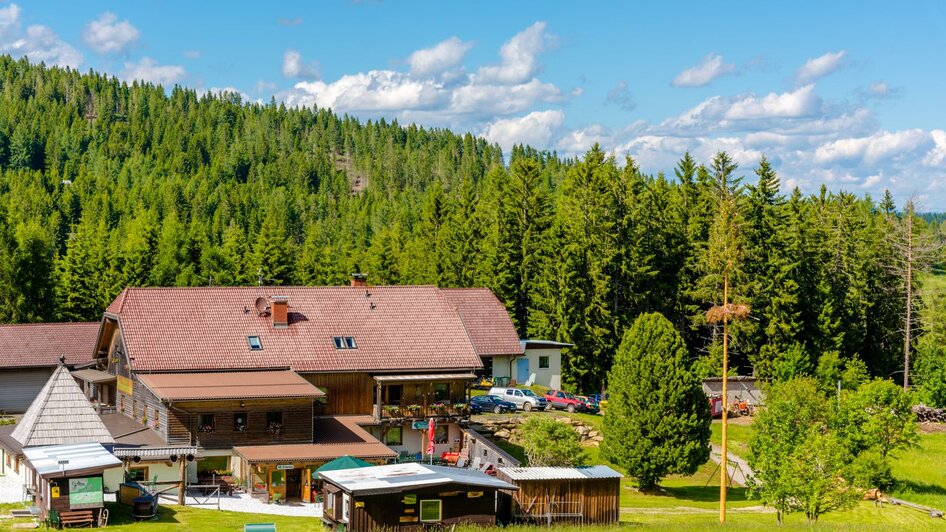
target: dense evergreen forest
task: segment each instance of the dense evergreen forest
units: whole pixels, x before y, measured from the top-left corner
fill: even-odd
[[[902,368],[905,285],[897,269],[899,250],[892,240],[902,218],[889,196],[879,203],[844,192],[781,193],[777,173],[764,158],[754,169],[738,168],[725,152],[703,162],[686,155],[667,175],[643,175],[633,160],[615,161],[596,146],[577,160],[518,146],[506,161],[499,147],[468,134],[338,116],[327,109],[289,109],[278,103],[247,104],[233,94],[200,96],[193,90],[124,83],[107,76],[39,66],[2,56],[0,72],[0,321],[98,320],[105,306],[126,286],[277,284],[344,284],[353,271],[366,271],[372,284],[426,283],[444,286],[488,286],[506,303],[522,335],[573,342],[565,361],[565,380],[572,389],[591,390],[600,387],[624,330],[643,312],[660,311],[683,333],[697,369],[707,375],[719,372],[718,326],[705,323],[705,309],[722,301],[720,260],[732,266],[733,298],[752,307],[750,319],[733,324],[734,363],[741,372],[779,378],[818,373],[830,376],[859,365],[882,377]],[[921,219],[917,230],[930,230]]]

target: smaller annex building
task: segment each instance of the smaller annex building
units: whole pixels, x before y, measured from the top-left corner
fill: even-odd
[[[35,475],[36,486],[35,501],[40,510],[40,515],[45,518],[52,511],[58,512],[63,525],[72,522],[76,524],[82,523],[92,526],[100,521],[100,513],[104,507],[104,485],[103,474],[106,470],[119,466],[122,462],[99,443],[84,443],[80,444],[58,445],[24,449],[25,458]]]
[[[597,465],[585,467],[519,467],[498,469],[497,478],[517,486],[518,490],[510,493],[513,501],[513,518],[518,521],[548,524],[560,521],[576,522],[581,524],[618,522],[620,513],[619,507],[621,474],[606,466]]]
[[[0,325],[0,413],[20,414],[25,412],[61,362],[71,369],[92,365],[99,324],[95,323],[44,323]]]
[[[516,486],[474,470],[417,463],[398,464],[318,472],[324,483],[323,522],[333,530],[355,530],[359,531],[417,529],[433,526],[452,525],[462,523],[493,525],[497,523],[498,490],[516,491]]]

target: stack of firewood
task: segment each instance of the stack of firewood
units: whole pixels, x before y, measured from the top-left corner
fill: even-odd
[[[929,422],[946,423],[946,409],[929,407],[925,405],[920,404],[913,407],[913,411],[919,422]]]

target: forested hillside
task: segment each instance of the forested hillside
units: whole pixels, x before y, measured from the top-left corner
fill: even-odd
[[[718,368],[717,330],[702,318],[707,307],[721,301],[718,246],[712,246],[721,198],[734,198],[734,298],[751,306],[751,318],[734,326],[734,359],[741,372],[780,377],[821,372],[828,378],[861,359],[871,373],[884,376],[902,367],[904,286],[894,267],[899,253],[889,237],[900,223],[894,203],[824,190],[813,196],[779,193],[779,177],[765,159],[754,168],[738,168],[724,152],[707,162],[686,156],[666,175],[643,175],[632,160],[616,161],[596,147],[575,161],[518,147],[505,162],[499,148],[473,136],[382,121],[362,123],[324,109],[289,109],[277,103],[247,105],[234,95],[200,96],[193,90],[127,84],[102,75],[41,67],[3,57],[0,61],[0,321],[95,320],[124,286],[271,284],[343,284],[354,270],[368,273],[370,283],[428,283],[443,286],[489,286],[506,303],[523,335],[575,343],[565,359],[566,382],[575,389],[599,388],[625,328],[643,311],[661,311],[683,334],[699,369],[709,375]]]

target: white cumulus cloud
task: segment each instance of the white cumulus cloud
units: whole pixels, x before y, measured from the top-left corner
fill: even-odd
[[[182,66],[176,65],[160,65],[153,58],[145,57],[135,63],[133,62],[125,62],[122,77],[128,81],[137,80],[158,85],[169,86],[175,84],[185,76],[186,72]]]
[[[20,20],[21,8],[16,4],[11,4],[6,7],[0,8],[0,53],[6,53],[16,57],[27,56],[31,62],[36,63],[42,62],[48,65],[77,68],[83,60],[82,54],[77,50],[59,37],[51,28],[41,25],[29,25],[24,32]]]
[[[934,140],[930,133],[920,129],[912,129],[893,132],[881,131],[867,137],[851,138],[841,138],[819,147],[815,152],[815,161],[821,163],[857,163],[862,161],[868,164],[876,164],[892,157],[903,156],[919,152],[924,153],[934,146]]]
[[[304,62],[301,54],[297,50],[287,49],[283,56],[282,73],[285,78],[312,79],[317,79],[320,77],[319,70],[319,66],[317,62],[308,63]]]
[[[497,65],[485,66],[478,70],[475,77],[477,82],[512,84],[522,83],[533,77],[540,69],[538,58],[539,54],[549,48],[555,42],[555,37],[545,33],[546,23],[539,21],[522,31],[503,44],[500,50],[501,63]]]
[[[88,23],[83,30],[83,40],[90,48],[99,53],[120,53],[135,45],[140,37],[140,32],[127,20],[119,21],[117,15],[107,11],[101,14],[99,18]]]
[[[491,142],[499,144],[505,150],[510,150],[514,144],[526,144],[534,146],[547,146],[552,138],[553,134],[561,127],[564,121],[564,112],[560,110],[548,110],[546,111],[535,111],[524,116],[497,120],[489,124],[484,133],[485,138]]]
[[[711,53],[706,56],[696,65],[683,71],[674,78],[670,85],[678,87],[701,87],[722,76],[731,73],[735,70],[735,64],[725,63],[721,55]]]
[[[415,51],[410,56],[408,61],[412,75],[425,76],[439,73],[459,65],[468,51],[472,48],[473,43],[461,41],[458,37],[454,36],[431,47]]]
[[[837,52],[830,52],[815,58],[808,59],[798,70],[796,74],[796,81],[800,84],[807,84],[812,82],[834,72],[844,66],[847,53],[844,49]]]
[[[821,107],[821,99],[815,94],[813,85],[807,85],[794,91],[780,94],[771,93],[761,98],[750,96],[738,101],[734,102],[724,115],[728,119],[740,120],[777,117],[786,118],[795,118],[813,115]]]

